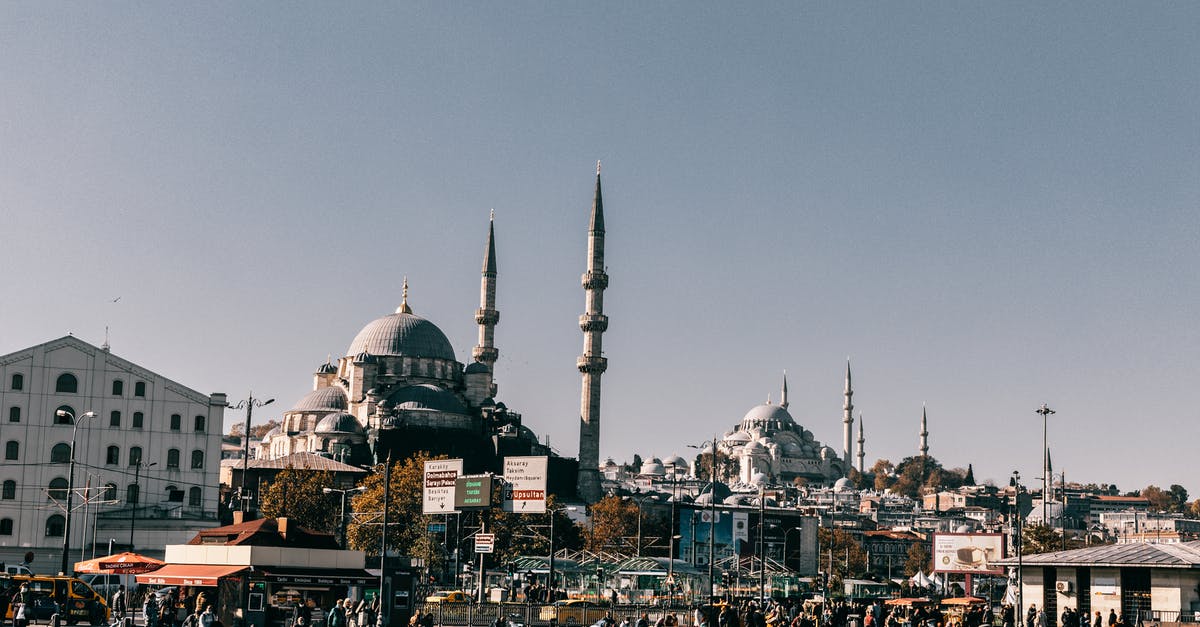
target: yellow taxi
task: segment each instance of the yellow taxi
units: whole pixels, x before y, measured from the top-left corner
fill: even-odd
[[[449,604],[462,603],[470,603],[472,599],[465,591],[445,591],[439,592],[427,597],[425,600],[426,603],[445,603]]]
[[[561,600],[541,608],[538,618],[543,621],[555,620],[560,625],[592,625],[604,618],[609,611],[607,604],[585,599],[571,599],[567,600]]]

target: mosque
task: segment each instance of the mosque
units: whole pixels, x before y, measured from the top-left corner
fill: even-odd
[[[601,355],[601,334],[607,329],[607,318],[602,311],[602,294],[609,281],[603,265],[604,220],[598,166],[588,239],[588,263],[582,281],[586,296],[585,311],[579,322],[584,335],[584,353],[577,362],[583,379],[579,461],[555,456],[522,421],[521,415],[496,400],[495,367],[499,352],[493,339],[500,315],[496,307],[497,265],[494,217],[489,226],[483,258],[480,307],[474,312],[479,341],[472,351],[472,364],[458,363],[453,347],[439,327],[416,313],[409,302],[407,278],[397,310],[367,323],[351,340],[343,356],[320,365],[313,374],[313,389],[282,414],[282,424],[264,436],[258,448],[258,459],[274,459],[306,451],[357,465],[407,457],[422,450],[464,459],[465,473],[500,471],[502,457],[524,455],[550,456],[550,491],[561,494],[577,494],[590,502],[599,499],[599,423],[600,377],[608,363]]]

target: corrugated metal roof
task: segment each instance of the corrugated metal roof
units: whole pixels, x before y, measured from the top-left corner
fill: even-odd
[[[1161,544],[1139,543],[1104,545],[1073,550],[1026,555],[1021,558],[1023,564],[1033,566],[1141,566],[1167,568],[1200,569],[1200,540],[1179,544]],[[1013,566],[1017,565],[1017,557],[1012,557],[994,563],[998,565]]]

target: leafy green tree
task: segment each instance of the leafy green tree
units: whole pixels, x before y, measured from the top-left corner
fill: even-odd
[[[1026,526],[1022,529],[1022,547],[1021,551],[1023,555],[1051,552],[1064,550],[1064,543],[1062,530],[1042,524]],[[1067,550],[1081,548],[1087,545],[1087,538],[1067,534],[1065,548]]]
[[[391,467],[388,519],[388,550],[405,554],[437,558],[442,552],[440,541],[426,531],[429,518],[421,514],[423,489],[424,461],[432,459],[445,459],[445,456],[433,457],[423,452],[404,460],[394,461]],[[365,551],[369,554],[379,556],[382,527],[385,469],[383,464],[379,464],[366,476],[361,485],[366,489],[351,500],[353,519],[347,530],[348,545],[352,549]],[[435,541],[439,547],[434,550]]]
[[[819,568],[826,571],[829,567],[831,558],[833,568],[831,576],[840,579],[853,578],[866,572],[868,567],[866,554],[861,546],[849,532],[841,529],[834,529],[820,528],[818,532],[820,545],[824,557],[820,560]]]
[[[323,489],[334,485],[333,477],[329,472],[300,469],[289,466],[277,474],[275,478],[265,483],[261,491],[260,510],[265,517],[285,517],[306,528],[316,531],[333,533],[337,531],[338,522],[337,517],[328,515],[332,511],[336,511],[335,496],[323,493]]]

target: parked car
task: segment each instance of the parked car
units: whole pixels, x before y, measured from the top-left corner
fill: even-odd
[[[604,618],[609,611],[607,603],[598,603],[594,601],[582,599],[572,599],[568,600],[561,600],[541,608],[538,618],[543,621],[555,620],[559,625],[591,625]]]

